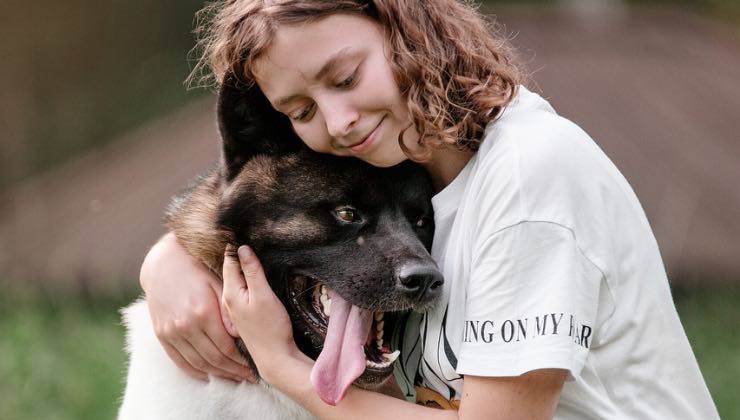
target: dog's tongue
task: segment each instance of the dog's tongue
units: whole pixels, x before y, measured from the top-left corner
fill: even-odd
[[[346,391],[353,381],[364,372],[366,364],[364,347],[372,322],[372,312],[350,304],[343,299],[337,294],[330,290],[331,308],[327,332],[322,352],[317,359],[311,372],[310,379],[313,386],[320,398],[328,404],[335,405],[342,399]]]

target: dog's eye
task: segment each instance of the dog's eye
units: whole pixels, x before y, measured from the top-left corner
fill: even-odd
[[[417,228],[426,228],[430,223],[430,218],[426,217],[421,217],[416,221],[415,226]]]
[[[360,222],[361,219],[356,209],[349,207],[339,207],[334,212],[336,217],[344,222],[353,223]]]

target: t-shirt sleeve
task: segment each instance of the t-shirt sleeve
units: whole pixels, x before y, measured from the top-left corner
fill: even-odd
[[[581,253],[572,230],[557,223],[533,221],[525,221],[500,230],[481,241],[474,251],[471,274],[468,280],[463,336],[456,373],[480,376],[517,376],[536,369],[557,368],[568,370],[571,379],[580,374],[595,335],[595,323],[602,273]]]

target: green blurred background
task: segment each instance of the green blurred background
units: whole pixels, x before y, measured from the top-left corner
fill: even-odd
[[[163,231],[158,219],[169,196],[216,157],[217,139],[212,114],[212,94],[206,89],[187,90],[184,81],[192,67],[194,13],[204,4],[198,0],[24,2],[13,0],[1,19],[7,36],[0,37],[0,48],[6,61],[0,69],[7,86],[0,92],[3,125],[0,152],[0,379],[0,419],[98,419],[114,417],[124,378],[123,330],[116,310],[138,296],[137,269],[148,247]],[[736,116],[740,108],[736,88],[740,55],[740,2],[727,0],[606,1],[487,1],[485,9],[496,14],[532,72],[532,85],[545,94],[560,112],[582,125],[617,163],[638,192],[661,245],[679,312],[722,418],[740,418],[740,404],[735,396],[740,385],[740,308],[740,276],[736,220],[740,207],[734,180],[740,155]],[[630,112],[664,117],[655,129]],[[656,162],[656,156],[671,156],[672,162]],[[567,77],[578,68],[585,74]]]

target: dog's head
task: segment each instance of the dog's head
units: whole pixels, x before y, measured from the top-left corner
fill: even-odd
[[[274,110],[258,88],[227,79],[221,88],[218,107],[219,126],[223,143],[222,163],[219,183],[220,197],[215,221],[235,245],[250,244],[265,268],[271,287],[286,306],[292,320],[296,342],[304,353],[316,360],[326,343],[337,344],[326,337],[332,315],[361,323],[366,361],[364,374],[354,383],[370,389],[381,384],[391,375],[393,361],[398,354],[388,347],[396,311],[430,306],[441,292],[442,278],[429,254],[434,229],[431,203],[432,189],[424,169],[408,162],[386,169],[378,169],[357,159],[319,154],[308,149],[294,133],[287,118]],[[343,303],[365,315],[339,314]]]

